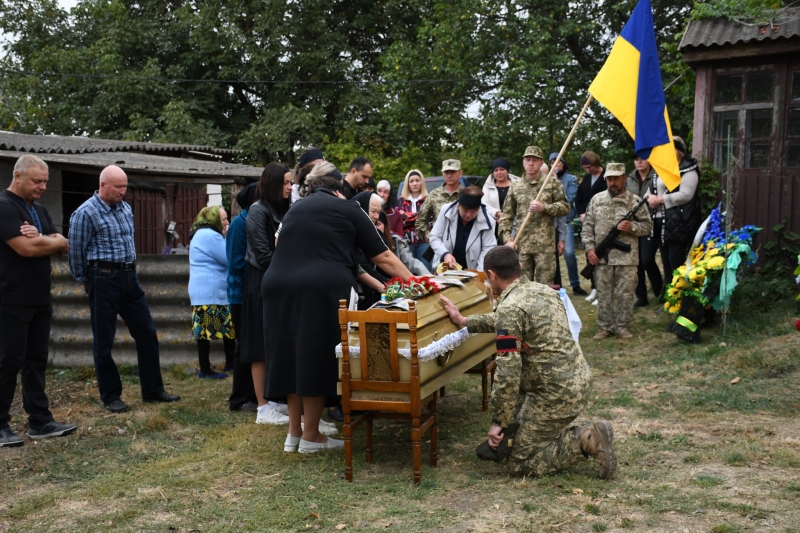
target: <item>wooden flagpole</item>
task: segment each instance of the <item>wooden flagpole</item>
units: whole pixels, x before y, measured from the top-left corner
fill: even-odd
[[[562,157],[569,145],[593,98],[594,97],[590,94],[573,127],[561,149],[555,162],[556,162]],[[519,239],[528,223],[532,214],[529,210],[526,217],[518,230],[513,243],[515,250]],[[555,163],[551,167],[543,183],[541,188],[534,201],[538,201],[543,193],[548,182],[555,173]],[[527,179],[527,177],[523,177],[523,179]]]

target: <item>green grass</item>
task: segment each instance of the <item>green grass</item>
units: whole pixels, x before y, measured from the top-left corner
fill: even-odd
[[[595,376],[592,407],[577,422],[606,417],[614,422],[619,467],[612,481],[599,480],[595,463],[582,460],[563,472],[539,478],[511,478],[501,465],[478,460],[473,451],[490,426],[490,414],[481,412],[479,376],[463,376],[447,385],[447,395],[440,403],[439,467],[427,465],[428,444],[423,444],[422,484],[412,484],[410,424],[390,421],[376,421],[373,462],[365,462],[364,428],[354,430],[354,483],[345,482],[343,453],[302,456],[281,451],[287,428],[255,425],[252,414],[229,412],[226,403],[230,383],[198,380],[178,364],[164,370],[168,390],[183,396],[177,404],[141,404],[135,367],[123,367],[124,399],[131,404],[131,412],[112,416],[101,408],[91,367],[48,370],[48,390],[56,419],[77,421],[81,428],[73,435],[0,451],[4,480],[0,509],[0,531],[113,532],[241,532],[325,531],[378,530],[419,532],[504,531],[696,531],[722,533],[758,530],[793,531],[800,522],[800,422],[795,414],[800,410],[800,337],[784,304],[733,319],[724,346],[720,327],[702,331],[703,344],[688,346],[664,331],[670,318],[652,306],[636,311],[632,340],[593,342],[595,308],[578,298],[574,304],[584,320],[581,345]],[[27,428],[18,393],[12,413],[12,426],[22,434]]]

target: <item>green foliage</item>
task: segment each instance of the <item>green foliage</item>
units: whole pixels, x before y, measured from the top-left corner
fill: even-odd
[[[537,144],[547,152],[558,151],[588,95],[586,90],[605,60],[613,42],[636,4],[636,0],[598,3],[587,0],[569,3],[546,0],[535,5],[519,0],[404,0],[332,2],[321,0],[169,0],[82,0],[68,13],[54,0],[0,0],[0,30],[18,37],[4,44],[0,67],[10,72],[0,77],[0,126],[17,132],[91,136],[161,142],[187,142],[237,148],[245,152],[240,162],[260,164],[276,160],[293,167],[298,149],[309,145],[322,146],[341,167],[356,155],[366,155],[375,161],[376,175],[397,183],[411,167],[435,175],[444,153],[460,157],[465,174],[488,175],[490,160],[502,155],[512,161],[512,173],[522,174],[521,155],[528,144]],[[674,133],[691,138],[695,77],[676,48],[693,2],[653,0],[654,18],[665,85],[679,78],[665,93]],[[566,157],[575,172],[582,151],[596,150],[605,161],[630,161],[632,142],[618,121],[595,103],[578,131]],[[229,80],[204,84],[195,80]]]
[[[800,255],[800,234],[788,230],[788,217],[784,217],[783,221],[772,228],[776,237],[764,246],[763,254],[766,259],[765,265],[762,270],[762,274],[769,279],[781,280],[785,280],[791,283],[791,277],[797,265],[798,259]]]
[[[755,22],[768,20],[770,14],[769,11],[781,8],[785,3],[781,0],[713,0],[709,2],[697,2],[692,12],[692,19],[723,18],[728,18],[740,20],[746,20]]]
[[[705,157],[700,164],[700,173],[698,187],[698,193],[701,204],[701,212],[703,218],[707,217],[719,203],[718,195],[720,188],[720,180],[721,172],[712,165]]]

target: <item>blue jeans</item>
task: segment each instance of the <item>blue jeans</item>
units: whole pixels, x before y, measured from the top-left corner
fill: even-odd
[[[429,248],[429,242],[420,242],[418,243],[409,245],[410,250],[413,257],[421,261],[426,267],[430,271],[432,271],[432,265],[430,261],[428,261],[422,257]]]
[[[41,306],[5,305],[0,310],[0,428],[8,426],[10,419],[9,411],[13,400],[17,382],[17,376],[21,373],[23,407],[29,417],[29,428],[38,429],[53,421],[45,391],[45,373],[48,356],[48,344],[50,333],[52,307],[49,303]]]
[[[574,227],[567,223],[567,232],[565,244],[564,257],[567,267],[570,286],[574,288],[575,287],[580,286],[580,282],[578,272],[576,255],[575,254],[575,246]]]
[[[164,392],[160,368],[159,346],[155,328],[145,296],[135,271],[127,271],[96,267],[91,267],[88,272],[88,288],[93,336],[93,356],[101,399],[106,405],[121,398],[122,386],[119,372],[111,353],[113,347],[118,315],[123,319],[135,341],[142,394],[143,399],[153,398]]]

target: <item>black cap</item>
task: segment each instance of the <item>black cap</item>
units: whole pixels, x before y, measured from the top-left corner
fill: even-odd
[[[510,164],[508,160],[504,158],[498,158],[492,161],[491,168],[492,172],[497,168],[503,168],[509,171],[510,169]]]
[[[322,151],[317,148],[312,148],[307,150],[301,155],[298,163],[300,168],[311,162],[316,160],[323,159],[324,161],[324,156]]]

